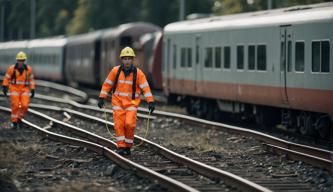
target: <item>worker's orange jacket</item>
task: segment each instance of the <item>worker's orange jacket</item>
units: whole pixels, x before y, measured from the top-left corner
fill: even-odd
[[[116,87],[112,95],[112,105],[114,110],[121,109],[127,110],[131,110],[129,108],[133,107],[137,108],[139,105],[141,100],[140,97],[141,90],[142,90],[147,102],[152,102],[154,101],[149,85],[143,72],[138,68],[136,68],[137,72],[136,83],[135,81],[136,86],[135,91],[134,100],[132,99],[133,87],[133,80],[134,72],[131,72],[126,78],[123,71],[120,72],[119,77],[117,81],[116,80],[117,73],[120,67],[121,66],[115,66],[111,71],[103,84],[102,89],[99,96],[101,98],[106,99],[108,94],[113,88],[116,83]],[[137,109],[132,109],[133,111]]]
[[[25,92],[30,90],[31,89],[35,89],[35,85],[34,78],[32,71],[32,69],[29,65],[25,64],[23,65],[24,69],[21,75],[19,71],[17,68],[17,64],[13,64],[8,68],[3,81],[3,86],[9,86],[9,89],[11,92],[16,91],[21,91]]]

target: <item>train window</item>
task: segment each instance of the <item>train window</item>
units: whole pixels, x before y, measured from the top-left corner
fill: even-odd
[[[289,73],[291,71],[292,61],[292,42],[290,41],[288,41],[287,46],[288,55],[287,58],[287,69]]]
[[[304,64],[305,60],[304,53],[304,42],[296,42],[295,45],[295,71],[300,72],[304,72]]]
[[[199,62],[199,39],[201,38],[197,37],[196,36],[196,40],[195,55],[195,61],[197,65]]]
[[[320,72],[320,42],[318,41],[316,42],[312,42],[312,72]]]
[[[222,60],[221,61],[222,48],[220,47],[215,47],[215,67],[217,68],[221,68],[221,64]]]
[[[188,58],[187,59],[188,65],[187,65],[190,69],[192,66],[192,49],[190,48],[187,49],[187,54]]]
[[[266,69],[266,45],[258,45],[257,48],[257,69],[261,71],[265,71]]]
[[[181,67],[185,68],[186,64],[186,48],[181,48]]]
[[[177,63],[177,46],[175,45],[173,45],[173,68],[176,69]]]
[[[244,46],[240,45],[238,46],[237,47],[237,69],[244,69]]]
[[[279,61],[281,61],[280,65],[282,66],[280,68],[282,73],[282,71],[285,71],[285,60],[286,56],[285,49],[285,45],[284,41],[281,41],[280,50],[280,56],[281,60]]]
[[[255,47],[254,45],[250,45],[249,47],[248,45],[248,69],[250,70],[254,70],[255,68]]]
[[[161,58],[163,58],[162,63],[162,69],[164,73],[166,70],[166,65],[167,67],[166,62],[166,56],[165,58],[166,54],[166,43],[164,40],[162,43],[162,50],[163,54],[161,54],[165,56]]]
[[[199,63],[199,47],[200,46],[196,45],[196,63]]]
[[[170,58],[171,52],[170,54],[171,45],[171,41],[168,37],[166,45],[166,50],[165,48],[166,52],[166,55],[165,53],[166,57],[166,62],[165,62],[166,64],[165,65],[166,69],[169,69],[171,68],[170,62]],[[168,73],[169,70],[167,70]]]
[[[213,53],[212,48],[205,48],[205,67],[209,68],[212,67],[212,55]]]
[[[132,37],[130,36],[124,36],[120,38],[120,47],[124,47],[128,46],[131,47],[132,45]]]
[[[322,41],[321,44],[321,72],[330,72],[330,45],[329,41]]]
[[[224,47],[224,67],[225,69],[229,69],[230,67],[230,47]]]

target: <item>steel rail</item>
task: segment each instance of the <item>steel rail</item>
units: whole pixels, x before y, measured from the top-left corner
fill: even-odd
[[[220,128],[231,133],[235,133],[240,134],[247,136],[250,136],[259,140],[265,142],[269,144],[275,145],[303,153],[307,153],[317,157],[322,158],[330,161],[333,151],[326,150],[318,148],[300,144],[295,143],[284,140],[267,134],[252,130],[241,127],[234,126],[216,122],[206,120],[185,115],[155,110],[153,115],[159,116],[163,116],[176,118],[192,122],[199,123],[212,126],[215,127]],[[143,108],[139,108],[140,111],[144,112],[148,112],[148,110]]]
[[[105,108],[103,109],[101,109],[96,106],[96,107],[94,106],[81,104],[75,101],[49,96],[38,94],[36,94],[35,98],[43,100],[55,102],[71,105],[75,107],[81,108],[84,109],[92,110],[100,112],[105,112],[109,114],[113,114],[113,110]],[[156,117],[138,113],[137,116],[141,118],[145,118],[156,119]]]
[[[81,103],[85,103],[87,102],[89,98],[87,94],[86,93],[82,91],[71,87],[56,83],[48,81],[40,80],[35,80],[35,82],[37,86],[41,86],[66,92],[77,96],[81,98],[82,99]]]
[[[198,122],[203,123],[207,122],[215,125],[212,126],[218,126],[216,125],[224,126],[221,128],[226,128],[228,132],[238,133],[240,132],[247,136],[251,136],[259,140],[261,140],[269,144],[277,146],[291,150],[299,153],[306,154],[310,154],[309,158],[312,157],[320,159],[324,159],[329,165],[322,166],[322,162],[315,160],[310,161],[310,160],[303,161],[310,164],[314,166],[318,166],[330,171],[332,165],[331,156],[333,153],[332,151],[325,150],[304,145],[294,143],[278,138],[256,131],[238,127],[210,121],[195,118],[187,116],[185,117],[195,120],[201,120]],[[87,115],[84,118],[89,118],[96,121],[100,123],[106,123],[109,125],[113,126],[113,123],[109,122],[102,119]],[[85,114],[78,114],[81,112],[76,112],[70,109],[62,108],[63,111],[78,115],[84,116]],[[289,155],[288,157],[295,160],[302,160],[293,155]],[[141,139],[137,136],[134,136],[139,139]],[[320,164],[315,164],[318,162]],[[60,108],[57,110],[61,110]],[[43,106],[38,106],[41,107]]]
[[[176,153],[172,151],[153,142],[147,140],[136,135],[135,136],[136,139],[141,140],[149,145],[154,148],[162,155],[167,158],[173,161],[188,167],[193,170],[211,179],[216,180],[222,180],[229,185],[241,190],[246,191],[263,191],[267,192],[271,190],[245,179],[233,174],[202,163],[186,157],[182,155]],[[55,106],[51,107],[38,104],[34,104],[30,107],[39,108],[53,110],[57,111],[66,112],[82,117],[104,124],[106,123],[111,126],[115,126],[112,122],[106,121],[102,119],[89,115],[70,109],[66,108],[56,107]],[[63,123],[62,121],[56,120],[55,123]]]
[[[315,165],[321,168],[328,170],[330,170],[332,164],[330,160],[325,159],[321,158],[311,155],[303,153],[285,148],[279,146],[268,144],[263,144],[268,148],[277,153],[281,153],[285,154],[292,159],[294,159],[305,162],[312,165]],[[293,157],[290,157],[291,156]]]
[[[88,141],[67,136],[51,132],[40,127],[22,118],[23,123],[38,130],[40,134],[47,138],[69,144],[77,145],[80,146],[85,147],[90,150],[103,155],[115,162],[125,169],[129,169],[134,171],[139,175],[146,176],[152,179],[152,181],[156,180],[163,186],[173,191],[195,192],[199,191],[195,189],[178,181],[158,173],[154,171],[127,159],[106,147],[96,143]],[[47,116],[36,111],[30,110],[30,112],[34,114],[45,118]],[[10,109],[0,106],[0,110],[10,113]],[[74,126],[70,126],[71,129],[75,128],[75,132],[82,131],[82,129],[76,128]],[[60,122],[56,119],[50,118],[46,118],[54,120],[58,123]],[[63,126],[68,126],[69,124],[64,123]]]
[[[274,137],[270,135],[240,127],[228,125],[226,124],[210,121],[197,118],[185,115],[172,113],[169,112],[159,111],[158,110],[153,112],[157,115],[172,117],[177,118],[184,120],[198,123],[205,124],[219,128],[221,128],[229,132],[238,134],[240,133],[247,136],[250,136],[267,143],[268,144],[279,146],[288,149],[302,153],[309,154],[312,156],[320,158],[327,160],[332,164],[331,155],[332,157],[333,152],[326,150],[308,146],[300,144],[294,143],[278,138]],[[66,100],[53,97],[45,96],[40,96],[46,100],[50,99],[55,102],[60,102],[72,105],[76,107],[81,108],[93,110],[97,111],[102,112],[103,110],[93,106],[85,105],[80,104],[74,101],[66,101]],[[148,110],[143,108],[139,108],[139,110],[144,112],[148,112]],[[148,118],[148,115],[137,115],[141,117]],[[112,113],[112,110],[105,109],[107,113]],[[291,155],[289,156],[292,160],[295,157]],[[310,162],[316,162],[314,161],[307,161]],[[153,116],[149,117],[157,118]],[[293,160],[299,160],[298,158]],[[315,166],[317,165],[311,164]],[[112,124],[109,125],[113,126]],[[105,120],[100,120],[103,121]]]
[[[84,92],[80,90],[67,86],[60,84],[48,81],[40,80],[36,80],[35,78],[35,82],[37,86],[45,87],[53,89],[60,91],[66,92],[77,96],[81,98],[83,100],[79,102],[85,103],[89,100],[88,95]],[[3,80],[3,76],[0,75],[0,80]]]

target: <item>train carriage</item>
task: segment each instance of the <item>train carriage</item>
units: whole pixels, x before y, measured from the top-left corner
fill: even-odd
[[[66,48],[66,67],[65,72],[67,81],[71,84],[75,84],[80,83],[87,85],[99,85],[99,80],[100,72],[99,68],[100,64],[100,54],[101,56],[100,50],[101,42],[102,30],[97,31],[85,34],[77,35],[68,38],[68,42]]]
[[[37,39],[29,41],[27,48],[28,48],[28,60],[34,71],[35,77],[39,79],[45,79],[60,82],[65,82],[64,70],[65,60],[65,52],[64,52],[67,41],[67,39],[62,36],[57,37],[41,39]]]
[[[140,40],[141,49],[143,53],[143,60],[139,62],[144,64],[141,69],[146,75],[150,85],[153,89],[156,89],[161,90],[162,88],[162,73],[161,69],[162,63],[162,40],[163,35],[161,31],[157,31],[159,32],[149,33],[141,37]]]
[[[28,43],[28,41],[8,41],[10,42],[6,42],[0,43],[0,72],[3,76],[5,74],[7,69],[11,64],[15,64],[16,60],[16,55],[19,51],[23,51],[27,52],[28,51],[27,47]],[[27,61],[29,64],[29,57]]]
[[[100,80],[104,81],[110,70],[115,66],[119,64],[119,56],[120,52],[124,47],[129,46],[133,48],[135,52],[136,56],[135,65],[139,67],[140,69],[144,69],[143,56],[144,56],[142,50],[141,51],[140,38],[147,33],[152,33],[158,31],[162,29],[155,25],[148,23],[140,22],[136,22],[132,23],[123,24],[119,26],[113,30],[106,31],[103,35],[102,40],[102,48],[101,55],[102,53],[101,71]]]
[[[164,28],[163,80],[164,92],[171,97],[177,97],[179,101],[186,105],[189,112],[212,118],[220,111],[225,111],[244,116],[254,116],[256,120],[262,123],[274,123],[280,121],[287,126],[297,126],[303,134],[311,134],[319,130],[319,134],[325,138],[330,130],[333,113],[332,55],[333,21],[333,3],[294,7],[282,9],[208,18],[190,21],[171,23]]]

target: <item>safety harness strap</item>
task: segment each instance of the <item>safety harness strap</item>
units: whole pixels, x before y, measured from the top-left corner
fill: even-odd
[[[135,98],[136,86],[137,72],[137,68],[135,67],[134,66],[133,77],[132,92],[132,100],[136,99]]]
[[[137,69],[134,65],[133,73],[133,77],[132,90],[132,100],[134,100],[136,95],[136,85],[137,73]],[[117,85],[120,74],[123,69],[123,65],[121,65],[118,70],[116,76],[115,82],[113,87],[112,88],[112,93],[114,94],[116,90]]]
[[[116,76],[115,82],[113,87],[112,88],[112,93],[114,93],[116,89],[117,85],[121,70],[122,70],[123,66],[124,65],[121,65],[118,70]]]
[[[18,64],[16,63],[11,77],[11,81],[13,84],[17,84],[16,77],[16,69],[18,69]],[[28,69],[26,64],[23,65],[23,70],[22,74],[23,73],[25,69],[27,71],[26,74],[25,81],[24,85],[26,86],[28,85],[27,81],[28,83],[28,74],[29,76],[28,71]]]

